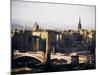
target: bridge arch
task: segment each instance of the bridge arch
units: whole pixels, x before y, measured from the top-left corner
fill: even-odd
[[[26,67],[33,68],[34,66],[34,68],[39,65],[43,63],[39,60],[35,58],[27,56],[21,56],[23,57],[19,57],[13,60],[12,64],[12,68],[17,68]]]
[[[55,64],[60,63],[67,63],[67,60],[66,59],[62,59],[54,58],[55,59],[51,59],[51,62]]]
[[[43,59],[36,56],[28,55],[22,55],[20,56],[16,56],[14,59],[14,60],[22,58],[31,58],[36,60],[42,63],[44,63],[44,60]]]

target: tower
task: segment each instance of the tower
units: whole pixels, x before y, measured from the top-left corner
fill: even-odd
[[[79,18],[78,29],[78,30],[82,29],[81,22],[80,16]]]
[[[39,31],[39,26],[36,21],[33,27],[33,31]]]
[[[39,26],[36,21],[35,25],[36,27],[36,31],[38,31],[39,30]]]

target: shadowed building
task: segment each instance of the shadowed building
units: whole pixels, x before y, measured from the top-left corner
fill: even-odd
[[[34,36],[32,36],[32,32],[30,31],[24,30],[26,31],[22,30],[19,30],[17,28],[13,34],[12,39],[11,43],[12,41],[12,50],[17,50],[24,51],[28,51],[33,49],[33,46]]]

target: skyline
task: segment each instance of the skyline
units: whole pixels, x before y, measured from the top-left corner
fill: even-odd
[[[21,1],[12,1],[12,23],[16,23],[22,25],[26,25],[30,27],[32,27],[35,22],[37,22],[39,24],[40,28],[45,29],[43,28],[50,29],[59,29],[63,30],[74,29],[76,30],[78,26],[79,21],[79,17],[81,18],[81,22],[83,30],[84,29],[95,29],[95,6],[91,6],[77,5],[64,4],[60,4],[44,3],[33,2]],[[74,15],[73,13],[74,11]]]

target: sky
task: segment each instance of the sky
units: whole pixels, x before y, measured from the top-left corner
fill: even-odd
[[[11,17],[12,23],[15,23],[20,24],[24,26],[25,25],[32,27],[36,21],[39,24],[40,28],[45,29],[57,29],[61,30],[76,29],[78,28],[79,18],[80,16],[81,20],[82,28],[85,29],[95,29],[95,6],[91,6],[79,5],[63,4],[51,3],[39,3],[35,2],[19,1],[12,1],[12,7],[11,5],[12,12],[11,10],[12,14]]]

